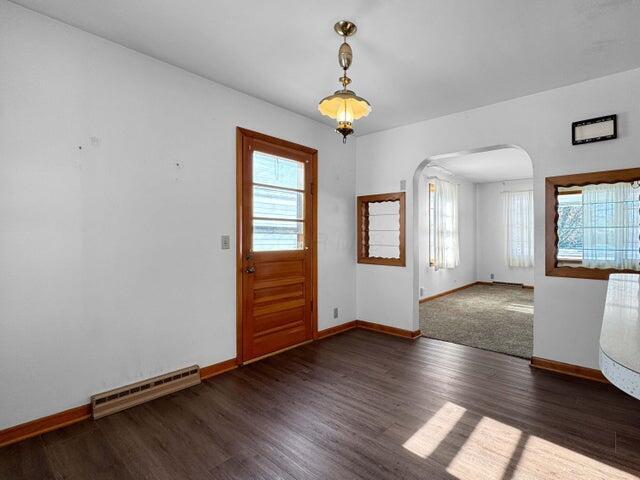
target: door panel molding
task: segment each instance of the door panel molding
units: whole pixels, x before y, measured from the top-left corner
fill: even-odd
[[[236,364],[242,364],[248,361],[255,361],[257,358],[247,358],[244,341],[243,332],[244,310],[245,300],[244,270],[246,264],[243,254],[247,237],[246,233],[243,229],[243,220],[247,210],[251,208],[250,199],[246,196],[247,185],[252,179],[244,178],[243,168],[245,151],[249,144],[254,149],[259,151],[261,146],[276,154],[301,161],[310,159],[311,183],[311,211],[310,232],[305,232],[305,238],[309,238],[309,242],[311,258],[311,316],[312,340],[316,340],[318,336],[317,301],[318,282],[317,245],[317,150],[312,148],[246,129],[237,126],[236,131]],[[292,284],[294,279],[287,280],[279,279],[256,279],[256,282],[267,283],[263,287],[268,287],[271,281],[273,288]],[[276,259],[281,254],[272,252],[272,259]],[[257,259],[263,252],[257,252],[253,254]],[[282,349],[266,355],[261,355],[259,358],[277,353]]]

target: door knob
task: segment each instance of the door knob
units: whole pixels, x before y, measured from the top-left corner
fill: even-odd
[[[251,266],[252,267],[247,267],[245,271],[247,272],[245,273],[254,273],[255,271],[255,267]]]

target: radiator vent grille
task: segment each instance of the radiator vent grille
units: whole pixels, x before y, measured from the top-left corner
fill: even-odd
[[[523,288],[523,284],[521,283],[504,282],[500,281],[493,281],[492,283],[496,285],[509,286],[519,287]]]
[[[146,380],[91,396],[92,414],[93,418],[97,419],[154,399],[200,383],[200,374],[198,365],[183,369]]]

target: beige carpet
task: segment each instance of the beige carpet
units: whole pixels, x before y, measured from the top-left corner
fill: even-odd
[[[420,328],[424,336],[525,358],[531,358],[533,345],[533,290],[519,287],[494,285],[475,285],[470,287],[421,304],[420,309]]]

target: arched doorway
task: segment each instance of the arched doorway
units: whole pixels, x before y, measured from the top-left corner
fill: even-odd
[[[432,156],[424,160],[415,170],[413,182],[413,295],[417,322],[424,336],[527,358],[532,355],[533,343],[533,166],[528,153],[516,145],[501,144],[470,150]]]

